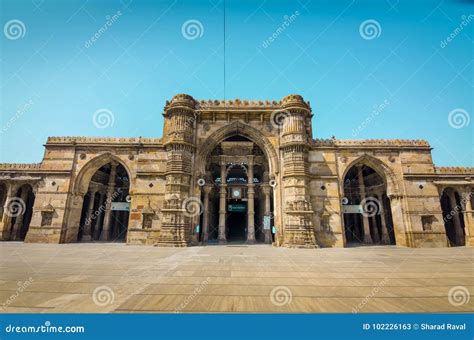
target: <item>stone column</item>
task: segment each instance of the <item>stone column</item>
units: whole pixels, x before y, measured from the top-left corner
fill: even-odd
[[[377,219],[377,215],[374,215],[370,217],[370,218],[372,222],[372,226],[371,228],[373,236],[373,243],[377,244],[378,243],[380,242],[380,238],[377,226],[378,226]]]
[[[270,222],[271,220],[270,199],[270,197],[271,187],[267,184],[263,185],[262,186],[262,191],[265,197],[264,198],[264,216],[266,216],[270,217]],[[271,221],[270,223],[270,229],[266,230],[264,228],[265,239],[265,243],[271,244],[272,242],[271,227]]]
[[[377,212],[380,212],[376,210],[374,211],[374,215],[370,217],[370,219],[372,222],[372,227],[371,227],[373,238],[373,242],[376,243],[380,243],[380,237],[378,227],[377,216]],[[377,195],[374,193],[369,193],[369,197],[372,197],[376,199],[376,201],[380,202]]]
[[[247,243],[255,243],[255,216],[254,203],[255,189],[254,180],[253,161],[253,156],[248,156],[248,170],[247,174],[248,176],[247,201],[248,205],[247,218],[248,218],[247,225]]]
[[[370,232],[370,227],[369,220],[367,214],[363,213],[362,215],[363,219],[362,220],[364,232],[364,238],[363,242],[367,244],[373,244]],[[358,165],[360,166],[357,166],[358,176],[359,191],[361,202],[366,198],[365,193],[365,185],[362,170],[362,165]]]
[[[103,227],[100,237],[100,241],[105,241],[109,240],[110,231],[111,225],[112,213],[112,209],[111,209],[113,197],[115,189],[115,183],[117,167],[118,164],[112,161],[111,166],[111,170],[107,189],[106,194],[106,204],[104,220]]]
[[[221,166],[221,182],[219,194],[220,195],[219,208],[219,226],[218,237],[219,243],[226,243],[226,224],[225,226],[226,218],[226,186],[227,188],[226,181],[226,164],[224,160],[221,160],[220,164]]]
[[[83,228],[83,232],[82,236],[81,241],[90,241],[92,240],[91,229],[93,223],[92,216],[94,209],[95,195],[97,191],[97,189],[93,189],[89,194],[90,199],[89,200],[88,208],[86,216],[85,223]]]
[[[388,229],[386,224],[386,220],[385,205],[384,207],[385,201],[382,193],[379,195],[380,199],[380,204],[381,224],[381,231],[382,235],[381,240],[382,244],[390,244],[390,238],[388,233]]]
[[[20,198],[21,202],[23,202],[25,208],[26,209],[20,212],[22,213],[18,215],[15,220],[15,223],[12,229],[12,240],[20,240],[20,236],[22,225],[23,227],[24,216],[26,212],[28,195],[29,191],[25,185],[21,191]]]
[[[455,234],[456,245],[463,245],[464,243],[465,237],[463,231],[459,214],[459,210],[462,210],[462,207],[458,206],[456,200],[454,191],[449,191],[448,195],[450,203],[451,211],[453,214],[453,222],[454,226]]]
[[[209,235],[209,205],[209,195],[212,189],[212,185],[206,185],[203,187],[204,195],[204,208],[203,215],[202,236],[202,241],[203,243],[207,243]]]
[[[98,240],[100,236],[99,231],[100,233],[100,224],[103,208],[104,210],[104,201],[106,194],[102,192],[99,192],[99,203],[98,207],[97,212],[95,215],[95,220],[93,234],[93,240]]]

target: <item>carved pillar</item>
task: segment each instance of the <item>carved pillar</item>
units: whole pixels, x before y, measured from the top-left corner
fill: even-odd
[[[204,195],[204,207],[203,216],[202,237],[202,241],[203,243],[207,243],[209,235],[209,213],[210,215],[209,208],[209,195],[212,189],[212,185],[206,185],[203,187]]]
[[[280,118],[283,118],[282,127],[280,138],[280,149],[282,156],[282,173],[283,189],[282,196],[287,204],[284,208],[283,223],[283,244],[288,247],[299,247],[312,248],[317,247],[314,230],[312,223],[313,212],[310,201],[310,192],[307,165],[308,143],[308,120],[311,116],[311,111],[308,104],[304,102],[303,98],[298,95],[290,95],[283,98],[281,107],[282,113]]]
[[[92,237],[91,232],[93,221],[92,216],[94,212],[94,208],[95,196],[97,189],[93,189],[89,194],[90,199],[89,201],[88,208],[86,216],[85,223],[83,228],[83,232],[81,241],[91,241]]]
[[[111,170],[106,194],[107,196],[104,220],[102,231],[100,236],[100,240],[105,241],[109,240],[110,235],[110,231],[112,223],[112,205],[113,197],[115,189],[115,183],[117,167],[118,164],[115,162],[111,162]]]
[[[454,191],[449,191],[448,194],[451,210],[453,213],[453,223],[455,231],[455,235],[456,245],[464,245],[465,243],[465,238],[460,218],[459,213],[459,211],[463,209],[457,204]]]
[[[104,208],[104,201],[106,194],[107,193],[99,192],[100,196],[99,197],[99,203],[97,212],[94,217],[93,241],[94,240],[98,240],[100,236],[100,227],[101,217],[103,213]]]
[[[22,227],[23,226],[24,216],[26,212],[27,206],[27,202],[29,191],[26,186],[24,186],[20,194],[20,199],[22,203],[25,208],[16,218],[15,223],[12,229],[12,240],[20,240],[20,236]]]
[[[268,184],[264,184],[263,186],[262,184],[262,191],[264,195],[264,216],[265,216],[271,220],[271,216],[270,199],[271,188]],[[265,241],[263,242],[271,244],[272,243],[271,226],[271,221],[270,224],[270,228],[268,229],[264,229]]]
[[[224,160],[221,160],[221,181],[219,195],[220,195],[219,206],[219,226],[218,237],[219,243],[226,243],[226,228],[225,224],[226,220],[226,190],[227,186],[226,181],[226,164]]]
[[[254,165],[253,161],[253,156],[248,156],[248,175],[247,196],[248,200],[247,223],[247,243],[255,243],[255,215],[254,202],[255,194],[254,175],[254,171],[253,167]]]
[[[364,235],[364,239],[363,242],[367,244],[373,244],[370,232],[370,226],[368,217],[366,212],[362,213]],[[362,165],[358,165],[360,166],[357,166],[358,180],[359,188],[359,193],[361,202],[366,198],[365,191],[365,186],[364,179],[362,171]]]

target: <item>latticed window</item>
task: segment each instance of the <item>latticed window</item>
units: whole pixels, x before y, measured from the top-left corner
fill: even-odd
[[[432,226],[433,216],[431,215],[427,216],[421,216],[422,224],[423,231],[430,231],[432,230]]]
[[[49,211],[43,211],[42,214],[41,226],[50,226],[52,223],[53,216],[53,212]]]
[[[143,229],[148,229],[152,227],[153,218],[153,214],[149,213],[144,213],[143,216]]]

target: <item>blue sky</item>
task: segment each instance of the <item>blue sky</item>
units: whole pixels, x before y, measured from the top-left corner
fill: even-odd
[[[95,1],[1,0],[0,73],[0,162],[39,162],[43,154],[43,144],[48,136],[74,135],[123,137],[128,136],[161,137],[165,101],[177,93],[188,93],[198,99],[280,99],[289,93],[299,93],[311,102],[314,114],[313,132],[315,138],[384,138],[427,139],[434,148],[433,155],[436,165],[473,166],[473,79],[474,5],[468,0],[422,1],[417,0],[365,1],[245,1],[227,0],[225,8],[226,46],[224,54],[224,1]],[[99,129],[93,121],[94,112],[107,108],[113,115],[113,124]],[[183,24],[189,20],[199,21],[198,36],[187,36],[182,32]],[[116,19],[89,47],[87,41],[102,28],[115,13]],[[23,25],[18,32],[7,30],[12,20],[19,20]]]

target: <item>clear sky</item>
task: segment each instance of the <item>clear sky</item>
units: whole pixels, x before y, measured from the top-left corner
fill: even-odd
[[[224,32],[224,0],[176,1],[127,0],[119,1],[1,0],[0,75],[0,162],[39,162],[43,155],[43,144],[48,136],[72,135],[125,137],[130,136],[157,137],[162,136],[163,106],[174,94],[184,92],[198,99],[280,99],[289,93],[298,93],[310,101],[314,112],[313,125],[314,137],[347,139],[384,138],[427,139],[434,148],[433,153],[435,165],[473,166],[473,82],[474,6],[472,1],[463,0],[425,1],[416,0],[332,1],[305,0],[287,1],[225,1],[225,35]],[[114,120],[94,122],[94,113],[103,109]]]

